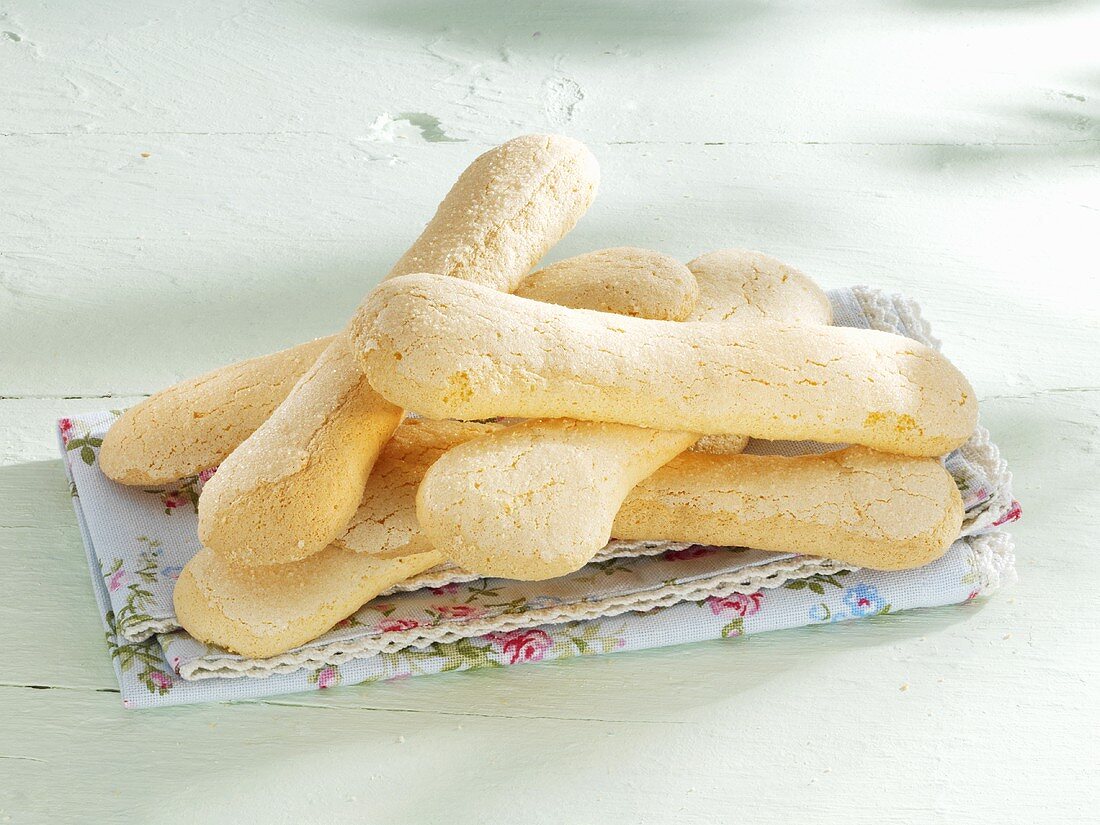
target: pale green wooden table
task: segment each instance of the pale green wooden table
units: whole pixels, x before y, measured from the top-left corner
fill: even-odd
[[[1100,237],[1099,14],[1095,3],[920,0],[857,3],[701,2],[401,2],[214,0],[25,3],[0,9],[0,822],[550,822],[1054,822],[1095,818],[1100,630],[1097,463],[1100,452],[1098,244]],[[1020,585],[983,603],[734,642],[328,691],[261,702],[125,712],[119,703],[50,426],[60,414],[125,405],[186,375],[335,330],[423,224],[453,178],[477,151],[523,131],[562,130],[588,141],[603,165],[605,185],[594,209],[552,256],[617,244],[648,245],[685,258],[726,245],[754,246],[794,263],[828,287],[866,282],[914,295],[980,394],[982,414],[1011,463],[1026,514],[1017,535]]]

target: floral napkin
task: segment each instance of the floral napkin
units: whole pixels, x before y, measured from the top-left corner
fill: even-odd
[[[589,565],[573,574],[541,583],[478,578],[446,565],[426,572],[379,597],[315,641],[271,659],[248,659],[197,641],[177,625],[172,606],[172,588],[183,566],[198,549],[195,509],[205,474],[169,488],[130,488],[113,483],[98,470],[97,455],[103,436],[120,412],[110,411],[59,420],[58,433],[75,509],[124,705],[137,707],[250,698],[414,675],[648,648],[877,615],[913,608],[957,603],[997,588],[1014,577],[1009,535],[995,528],[1019,517],[1006,468],[983,428],[944,461],[963,494],[966,513],[962,534],[943,558],[918,570],[892,573],[845,568],[829,560],[736,548],[716,548],[660,542],[613,542]],[[836,324],[888,330],[937,346],[914,303],[864,287],[830,292]],[[792,455],[835,448],[811,443],[752,441],[749,452]]]

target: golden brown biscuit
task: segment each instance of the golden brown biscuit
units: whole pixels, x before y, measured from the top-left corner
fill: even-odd
[[[331,343],[332,338],[322,338],[296,347],[223,367],[156,393],[125,412],[108,430],[98,454],[98,466],[109,478],[127,485],[156,485],[172,483],[217,465],[269,417],[323,350]]]
[[[767,550],[822,555],[850,565],[886,569],[906,569],[926,564],[941,555],[956,537],[962,523],[962,501],[953,480],[938,461],[885,455],[859,446],[824,455],[788,457],[683,453],[629,493],[613,525],[619,538],[656,538],[724,546],[746,545]],[[304,560],[265,567],[236,567],[205,548],[186,565],[173,595],[180,624],[199,639],[254,658],[272,656],[308,642],[393,585],[442,562],[443,556],[437,550],[395,558],[381,558],[334,545]],[[409,438],[431,440],[427,429]]]
[[[407,419],[382,449],[365,487],[360,505],[342,536],[336,540],[336,544],[381,558],[390,558],[424,552],[432,549],[419,527],[416,517],[416,493],[426,471],[444,452],[461,443],[503,428],[501,424]]]
[[[268,420],[222,462],[218,472],[205,487],[199,503],[199,540],[237,564],[269,564],[293,561],[320,551],[341,534],[357,507],[372,466],[381,448],[401,420],[402,410],[373,392],[356,368],[347,335],[338,335]],[[533,264],[576,223],[593,199],[599,174],[594,157],[580,142],[558,136],[530,135],[512,140],[482,155],[461,175],[418,240],[390,272],[391,284],[410,271],[428,270],[446,277],[476,281],[487,289],[514,289]]]
[[[161,391],[127,411],[110,428],[99,453],[99,465],[112,480],[133,485],[168,484],[219,464],[266,420],[333,338],[329,337],[280,352],[227,366]],[[692,309],[698,289],[691,271],[669,257],[649,250],[623,247],[574,256],[526,276],[516,293],[577,308],[592,308],[595,302],[605,311],[654,318],[678,318]]]
[[[612,533],[618,539],[652,538],[721,546],[744,546],[765,550],[825,556],[856,566],[890,570],[919,567],[939,557],[959,535],[964,509],[956,483],[938,460],[890,455],[861,447],[851,447],[830,453],[792,457],[744,455],[720,456],[688,452],[674,459],[630,491],[614,521]]]
[[[366,487],[362,501],[345,534],[335,543],[381,557],[390,557],[426,551],[432,547],[418,526],[415,515],[415,492],[429,466],[452,447],[478,436],[504,429],[501,424],[464,424],[452,421],[411,420],[400,426],[379,456]],[[552,278],[543,278],[544,269],[525,278],[520,290],[573,308],[585,304],[592,295],[599,295],[604,305],[621,314],[644,312],[663,318],[682,311],[682,287],[665,288],[647,273],[663,269],[675,274],[674,262],[657,252],[628,248],[618,248],[569,258],[551,267],[556,270]],[[678,275],[665,279],[679,285],[684,280]],[[664,448],[665,460],[676,453]],[[694,283],[692,274],[684,268],[690,283]],[[629,482],[621,495],[634,483]]]
[[[760,252],[731,248],[700,255],[686,265],[699,284],[700,296],[695,309],[688,320],[699,321],[747,321],[757,319],[767,319],[815,325],[831,324],[832,310],[827,296],[808,276],[773,257]]]
[[[699,286],[700,294],[696,307],[687,320],[698,321],[743,321],[759,318],[795,323],[823,325],[832,323],[832,308],[826,295],[808,276],[773,257],[757,251],[729,248],[701,255],[687,264]],[[692,446],[693,450],[718,454],[736,454],[743,451],[749,440],[748,436],[734,434],[704,435]]]
[[[173,599],[178,622],[188,633],[203,642],[219,645],[243,656],[261,658],[282,653],[320,636],[360,607],[395,584],[441,563],[442,555],[433,552],[388,559],[372,557],[332,545],[316,555],[294,562],[259,567],[236,565],[204,547],[185,566],[174,588]]]
[[[456,279],[420,274],[387,281],[368,297],[353,323],[354,344],[370,384],[386,398],[434,418],[481,419],[496,416],[527,418],[562,417],[692,431],[702,434],[737,432],[763,438],[861,444],[886,451],[919,456],[942,455],[965,441],[976,424],[976,405],[972,389],[962,374],[937,351],[904,337],[872,330],[787,324],[763,320],[748,322],[664,322],[562,308],[496,292]]]
[[[430,544],[462,568],[484,575],[533,580],[556,577],[583,567],[609,541],[611,522],[618,505],[637,482],[690,446],[698,436],[617,424],[551,419],[526,422],[452,448],[427,471],[417,496],[417,517]]]
[[[859,566],[892,569],[920,566],[938,557],[959,534],[963,504],[953,480],[937,459],[894,456],[857,446],[822,455],[794,456],[715,455],[689,451],[676,457],[619,498],[623,502],[609,531],[618,540],[664,540],[826,556]],[[458,445],[430,469],[418,495],[418,517],[425,532],[442,553],[467,571],[531,581],[572,573],[592,558],[587,545],[603,538],[602,520],[587,517],[588,502],[613,500],[618,492],[605,490],[630,472],[619,468],[620,425],[609,425],[604,445],[593,444],[596,433],[586,426],[583,438],[562,439],[555,450],[530,451],[531,432],[523,425]],[[503,548],[497,543],[500,520],[485,504],[493,501],[495,486],[512,482],[495,461],[480,472],[472,471],[465,461],[481,461],[486,442],[502,451],[516,443],[517,470],[546,477],[541,468],[527,468],[525,461],[556,458],[558,452],[576,448],[591,458],[592,466],[583,483],[588,497],[577,501],[555,497],[555,488],[538,489],[510,516],[518,522],[517,543]],[[457,536],[435,539],[439,523],[457,531]],[[566,454],[559,460],[575,464],[577,458]],[[566,542],[555,547],[555,534]]]
[[[630,247],[615,247],[575,256],[544,268],[525,277],[515,292],[519,296],[564,306],[660,320],[684,320],[694,310],[699,293],[698,285],[690,270],[680,262],[664,254],[650,250]]]
[[[420,517],[432,544],[456,564],[484,575],[507,575],[525,579],[541,579],[569,572],[586,564],[610,539],[614,516],[631,488],[685,448],[721,454],[739,454],[748,442],[747,436],[694,434],[560,419],[533,422],[447,453],[427,476],[420,489]],[[760,317],[825,325],[831,321],[831,307],[826,296],[808,277],[766,255],[740,250],[724,250],[699,257],[689,265],[689,271],[699,271],[700,296],[689,320],[733,321]]]

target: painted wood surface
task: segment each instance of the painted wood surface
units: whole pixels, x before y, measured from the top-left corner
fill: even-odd
[[[1100,638],[1097,462],[1100,455],[1100,272],[1100,8],[1072,0],[905,0],[823,3],[587,0],[494,2],[202,0],[86,3],[25,1],[0,7],[0,822],[487,822],[985,822],[1088,821],[1097,810]],[[529,130],[562,130],[591,144],[605,172],[597,205],[551,257],[622,243],[650,246],[684,258],[727,245],[754,246],[798,265],[825,286],[868,283],[913,294],[980,395],[982,415],[1013,467],[1026,518],[1016,530],[1020,584],[984,603],[674,649],[329,691],[258,702],[123,712],[107,657],[50,427],[59,414],[126,405],[184,376],[336,329],[421,227],[457,172],[483,147]]]

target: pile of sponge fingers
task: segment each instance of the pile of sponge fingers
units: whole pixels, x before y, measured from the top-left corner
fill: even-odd
[[[891,333],[832,326],[828,299],[809,278],[766,255],[737,249],[707,253],[685,265],[658,252],[619,246],[532,269],[589,208],[598,186],[598,164],[583,144],[560,136],[528,135],[487,151],[461,175],[423,232],[340,333],[214,371],[156,394],[121,416],[105,437],[98,463],[109,478],[130,485],[168,484],[218,465],[198,500],[200,550],[182,571],[174,595],[177,618],[192,635],[250,657],[271,656],[308,642],[391,586],[447,561],[475,574],[533,580],[563,575],[587,564],[613,537],[735,546],[827,556],[852,565],[894,570],[920,566],[940,556],[958,534],[963,514],[960,494],[938,458],[966,441],[977,423],[974,395],[965,378],[937,351]],[[792,457],[741,454],[749,437],[850,445],[832,452]]]

